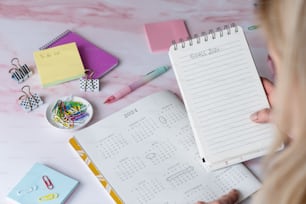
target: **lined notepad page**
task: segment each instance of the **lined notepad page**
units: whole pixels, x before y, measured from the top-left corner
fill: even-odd
[[[208,35],[208,40],[201,39],[201,43],[194,39],[191,46],[187,40],[184,44],[180,43],[170,48],[169,55],[192,126],[198,146],[200,151],[201,157],[205,159],[208,168],[215,169],[254,158],[263,155],[271,142],[273,131],[272,125],[266,124],[256,124],[249,119],[251,114],[261,109],[269,107],[267,99],[259,77],[247,43],[241,27],[231,28],[231,33],[227,34],[227,30]]]

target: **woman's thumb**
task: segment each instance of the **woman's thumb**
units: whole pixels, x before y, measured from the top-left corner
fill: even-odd
[[[252,114],[251,114],[250,118],[253,122],[260,123],[267,123],[271,121],[271,110],[270,108],[266,108],[264,109],[263,109]]]

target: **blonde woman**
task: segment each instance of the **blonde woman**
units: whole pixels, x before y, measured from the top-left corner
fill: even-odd
[[[270,154],[266,157],[266,173],[261,190],[254,196],[253,203],[260,204],[306,204],[306,44],[305,40],[306,34],[306,0],[259,0],[256,8],[259,19],[260,25],[264,32],[271,57],[275,63],[276,73],[275,89],[273,92],[273,86],[266,81],[263,82],[269,97],[270,101],[273,106],[272,118],[278,130],[277,137]],[[234,190],[217,200],[208,204],[232,204],[236,202],[239,196],[238,192]],[[255,122],[268,122],[270,119],[270,110],[266,109],[253,114],[250,118]],[[288,145],[282,152],[274,153],[277,147],[284,142]],[[197,202],[200,204],[205,204],[205,202]]]

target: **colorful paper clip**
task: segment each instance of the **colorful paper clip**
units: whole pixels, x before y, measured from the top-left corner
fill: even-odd
[[[32,186],[28,188],[24,189],[18,191],[17,194],[19,196],[21,196],[25,194],[31,193],[39,188],[35,185],[36,186]]]
[[[19,104],[22,108],[24,111],[29,112],[37,108],[41,105],[43,104],[43,102],[41,98],[39,97],[37,93],[32,94],[30,90],[30,86],[28,85],[26,85],[22,87],[21,90],[24,94],[25,95],[20,96],[18,100],[19,100]],[[25,91],[26,87],[29,90]]]
[[[56,193],[52,193],[45,195],[38,198],[39,203],[40,202],[43,202],[53,200],[59,197],[60,196]]]
[[[80,90],[83,91],[87,92],[88,91],[95,92],[99,92],[99,79],[93,79],[92,77],[94,73],[93,71],[89,69],[85,69],[86,78],[80,78]]]
[[[43,177],[42,175],[42,179],[46,186],[49,190],[53,189],[54,187],[53,183],[51,181],[48,176],[44,175]]]
[[[18,58],[13,58],[11,61],[11,63],[14,67],[9,70],[10,75],[11,73],[11,78],[19,83],[21,83],[31,76],[32,74],[32,72],[26,64],[25,64],[21,66]]]
[[[89,117],[89,113],[87,111],[87,105],[84,104],[80,102],[74,101],[69,100],[67,101],[58,100],[57,102],[52,109],[52,118],[55,122],[63,127],[68,128],[73,128],[77,125],[81,124],[88,119],[86,118]]]

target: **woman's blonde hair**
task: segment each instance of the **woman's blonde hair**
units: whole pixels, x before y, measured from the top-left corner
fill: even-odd
[[[268,203],[283,204],[306,204],[306,46],[305,42],[306,32],[306,0],[258,0],[257,9],[260,25],[262,27],[270,46],[278,57],[278,71],[276,77],[276,88],[274,110],[273,117],[278,129],[276,138],[271,152],[266,161],[269,163],[262,188],[255,197],[254,202],[262,204]],[[293,139],[284,150],[275,154],[277,148],[283,143],[288,141],[288,134],[292,134]]]

